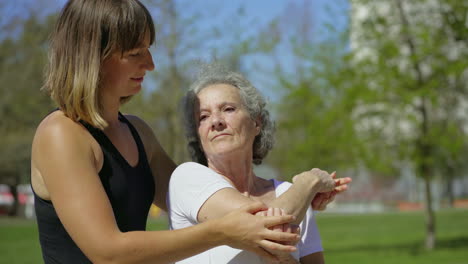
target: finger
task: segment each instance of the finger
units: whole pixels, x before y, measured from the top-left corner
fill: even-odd
[[[296,234],[300,234],[301,230],[299,225],[290,225],[292,230],[291,232]]]
[[[254,214],[260,211],[263,211],[268,209],[268,207],[266,207],[266,205],[260,202],[257,201],[243,206],[240,209],[240,210],[245,211],[249,213]]]
[[[288,232],[288,230],[289,224],[283,224],[281,225],[282,229],[282,232]],[[280,209],[280,214],[281,216],[286,215],[285,211],[282,209]]]
[[[312,202],[312,207],[314,210],[318,210],[320,209],[320,205],[325,197],[325,194],[323,193],[318,193],[314,198]]]
[[[290,224],[285,224],[283,225],[284,229],[283,232],[291,233],[293,234],[297,234],[293,232],[292,227]],[[293,246],[297,244],[299,242],[300,238],[299,236],[296,241],[289,242],[285,242],[286,245],[290,245]]]
[[[259,244],[264,248],[267,250],[276,251],[289,252],[293,252],[297,250],[298,249],[294,246],[290,245],[284,245],[268,240],[261,240]]]
[[[274,208],[268,208],[267,212],[267,216],[274,216]]]
[[[338,186],[334,188],[334,191],[337,192],[342,192],[347,190],[348,188],[348,186],[346,185],[340,185],[342,186]]]
[[[319,207],[321,211],[326,209],[327,201],[325,198],[324,200],[322,200],[319,206]]]
[[[279,208],[273,208],[272,212],[272,216],[281,216],[281,209]],[[277,225],[272,228],[272,230],[280,232],[283,232],[283,225],[285,224],[279,224],[281,225]]]
[[[334,179],[336,187],[337,186],[347,184],[351,182],[352,182],[352,178],[348,177],[344,178],[342,178]]]
[[[257,216],[267,216],[267,211],[260,211],[255,214]]]
[[[277,242],[277,243],[284,244],[281,242],[288,242],[297,241],[298,237],[299,239],[301,237],[297,234],[293,233],[280,232],[267,229],[265,229],[261,234],[264,239],[266,239]]]
[[[291,215],[286,215],[284,216],[268,216],[265,218],[264,219],[264,223],[265,227],[270,227],[281,224],[289,223],[295,220],[296,218],[295,216]]]
[[[273,208],[273,215],[275,216],[279,216],[283,215],[281,211],[283,209],[277,208]]]
[[[317,211],[321,211],[323,210],[321,206],[322,202],[322,200],[319,200],[315,201],[312,207],[313,210]]]
[[[327,205],[328,205],[330,197],[331,192],[329,192],[325,194],[325,197],[321,202],[320,206],[321,210],[325,210]]]
[[[264,258],[275,262],[278,261],[278,258],[274,255],[270,253],[261,247],[255,247],[248,249],[249,250]]]
[[[336,171],[335,171],[331,173],[330,175],[334,180],[336,177]]]

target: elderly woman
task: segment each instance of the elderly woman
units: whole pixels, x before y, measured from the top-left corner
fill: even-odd
[[[323,193],[320,204],[325,205],[329,196],[346,189],[349,178],[333,180],[332,176],[323,171],[316,169],[295,176],[292,184],[275,180],[266,180],[256,176],[253,170],[253,164],[260,164],[273,145],[273,125],[265,108],[265,101],[256,89],[240,74],[228,71],[218,65],[208,65],[201,72],[198,79],[192,86],[184,101],[187,138],[192,157],[198,163],[190,162],[180,165],[172,175],[169,187],[169,207],[171,229],[178,229],[195,225],[222,216],[239,207],[256,201],[261,201],[270,207],[281,208],[286,212],[297,216],[297,221],[300,225],[301,239],[297,246],[298,250],[292,254],[281,254],[269,251],[281,259],[281,263],[323,263],[322,247],[310,203],[318,193]],[[220,246],[177,263],[264,263],[265,260],[252,253],[225,246]],[[280,210],[257,213],[267,215],[282,214]]]

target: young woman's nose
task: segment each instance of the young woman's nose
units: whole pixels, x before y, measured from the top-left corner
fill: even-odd
[[[147,50],[144,57],[144,66],[148,72],[154,70],[155,66],[153,60],[151,52],[148,50]]]

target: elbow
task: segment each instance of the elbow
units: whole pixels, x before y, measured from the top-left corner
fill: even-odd
[[[128,263],[123,261],[124,259],[119,256],[118,251],[114,252],[100,252],[96,254],[89,257],[89,258],[92,263],[99,264],[123,264]]]
[[[125,247],[125,243],[122,238],[109,238],[108,242],[104,244],[101,244],[95,247],[95,249],[93,253],[89,255],[89,258],[92,263],[101,264],[122,264],[133,263],[129,259],[130,254],[127,253],[128,247]]]

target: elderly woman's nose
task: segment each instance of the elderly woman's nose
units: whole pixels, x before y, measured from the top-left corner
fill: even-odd
[[[225,125],[225,121],[221,114],[213,114],[212,119],[212,128],[215,129],[221,127],[223,127]]]

